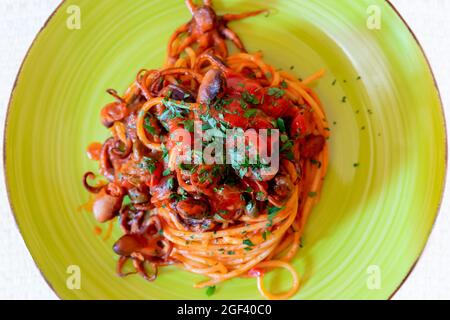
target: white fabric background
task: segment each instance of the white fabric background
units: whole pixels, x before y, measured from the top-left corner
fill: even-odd
[[[0,81],[0,141],[3,141],[3,132],[4,120],[10,93],[19,67],[33,39],[51,13],[61,0],[0,0]],[[0,299],[58,299],[42,278],[31,257],[18,231],[10,211],[6,194],[2,169],[0,172]],[[448,16],[450,9],[450,0],[391,0],[409,24],[422,44],[430,61],[440,88],[447,117],[450,115],[450,44]],[[442,207],[426,249],[418,264],[407,281],[393,298],[399,299],[450,299],[450,279],[448,274],[450,263],[450,186],[447,186]],[[0,157],[0,168],[3,168],[3,157]]]

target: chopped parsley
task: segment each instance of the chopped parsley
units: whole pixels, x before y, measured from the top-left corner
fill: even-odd
[[[255,212],[256,207],[256,203],[255,203],[252,201],[248,202],[248,203],[245,208],[247,213],[251,213]]]
[[[269,222],[268,226],[272,226],[273,222],[273,220],[280,211],[284,209],[284,207],[278,208],[280,207],[278,207],[273,206],[268,208],[268,218]]]
[[[190,119],[186,120],[185,119],[182,123],[184,127],[188,132],[193,133],[194,131],[194,120]]]
[[[269,88],[268,91],[268,95],[271,96],[272,96],[278,99],[282,98],[285,94],[285,91],[279,88]]]
[[[289,140],[285,142],[282,146],[280,150],[280,152],[288,151],[294,146],[294,142],[291,140]]]
[[[250,118],[253,117],[257,114],[258,110],[256,109],[249,109],[244,113],[244,117],[246,118]]]
[[[289,138],[286,134],[282,134],[280,137],[280,141],[283,143],[287,142],[289,139]]]
[[[213,295],[214,295],[214,294],[216,290],[216,286],[209,286],[208,288],[207,286],[206,295],[209,297]]]
[[[162,113],[161,117],[160,115],[161,120],[165,120],[177,118],[183,118],[190,109],[188,105],[186,103],[182,102],[175,102],[168,99],[163,99],[163,103],[166,108],[166,110]]]
[[[152,174],[154,173],[156,169],[156,165],[157,161],[155,159],[147,157],[143,157],[141,162],[138,165],[139,168],[144,169],[151,173]]]
[[[155,128],[153,127],[150,121],[150,118],[148,117],[146,117],[144,123],[144,127],[147,132],[153,135],[157,135]]]
[[[309,192],[308,195],[310,197],[316,197],[317,196],[317,192]]]
[[[223,110],[224,108],[224,106],[231,104],[231,102],[234,100],[230,99],[217,99],[212,105],[213,108],[219,111]]]
[[[171,177],[167,180],[166,184],[169,190],[172,190],[174,187],[174,179],[175,178]]]
[[[271,206],[273,207],[269,207],[268,210],[269,220],[270,218],[270,216],[275,217],[278,212],[280,212],[283,208],[284,207],[279,207]]]
[[[259,191],[256,194],[256,200],[261,201],[265,201],[266,199],[266,195],[263,193],[265,192]]]
[[[225,131],[230,128],[228,124],[225,122],[221,120],[217,120],[208,113],[206,113],[201,115],[201,120],[203,121],[202,130],[206,131],[207,130],[214,129],[218,129],[223,133],[227,132]],[[220,131],[216,132],[219,133],[219,132]]]
[[[224,215],[228,214],[228,211],[224,210],[222,210],[220,211],[214,215],[214,219],[216,219],[216,220],[225,222],[226,220],[222,217],[222,213]]]
[[[199,178],[198,178],[200,183],[202,184],[208,181],[212,183],[212,178],[210,176],[211,172],[210,172],[206,170],[202,169],[199,173]]]
[[[188,199],[187,198],[187,193],[184,189],[180,188],[179,187],[179,192],[182,194],[176,193],[172,193],[169,197],[170,200],[180,201]],[[192,240],[194,237],[195,236],[191,236]]]
[[[240,99],[240,102],[239,100],[241,106],[243,109],[247,109],[248,108],[248,104],[242,99]]]
[[[241,179],[245,177],[248,172],[248,168],[242,167],[243,168],[239,168],[238,171],[239,176]]]
[[[293,152],[291,151],[289,151],[284,154],[284,155],[288,160],[293,161],[295,160],[295,157]]]
[[[254,246],[253,242],[249,239],[245,239],[243,242],[243,244],[249,247],[253,247]]]
[[[277,121],[277,126],[279,130],[283,133],[287,132],[286,131],[286,128],[284,120],[282,118],[278,118]]]
[[[255,105],[259,104],[260,102],[256,96],[246,91],[244,92],[242,92],[242,98],[243,98],[245,102]]]
[[[161,148],[163,153],[162,156],[163,159],[166,163],[168,160],[168,151],[165,145],[166,144],[161,144]]]

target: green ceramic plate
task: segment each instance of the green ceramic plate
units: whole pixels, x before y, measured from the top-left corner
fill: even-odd
[[[406,25],[391,6],[383,0],[367,0],[225,1],[215,1],[218,12],[240,12],[265,6],[272,10],[271,14],[236,23],[232,26],[242,37],[250,51],[262,50],[268,62],[302,76],[308,75],[321,68],[327,69],[327,76],[314,86],[325,105],[332,131],[330,168],[320,204],[316,207],[306,229],[304,246],[293,263],[302,276],[302,288],[294,299],[385,299],[390,297],[405,279],[423,250],[437,213],[443,189],[446,166],[446,141],[444,120],[437,89],[423,52]],[[171,267],[163,270],[155,283],[148,283],[136,276],[122,279],[115,275],[116,258],[111,249],[113,239],[119,236],[118,228],[110,240],[104,241],[92,231],[96,224],[91,215],[76,209],[89,198],[80,183],[84,171],[96,169],[96,165],[85,157],[85,148],[91,141],[104,139],[108,133],[99,123],[99,109],[111,99],[103,92],[107,88],[125,89],[140,68],[159,68],[164,60],[166,44],[171,32],[190,17],[181,0],[67,0],[60,6],[36,39],[20,72],[10,105],[5,137],[6,177],[11,203],[20,229],[31,253],[46,279],[60,297],[66,299],[206,299],[205,291],[191,288],[201,277]],[[219,286],[213,299],[260,299],[254,279],[236,279]],[[272,273],[266,280],[272,291],[282,290],[289,285],[290,276],[280,271]],[[71,266],[78,266],[81,273],[81,289],[74,289],[67,285]],[[81,29],[72,30],[74,8],[81,9]]]

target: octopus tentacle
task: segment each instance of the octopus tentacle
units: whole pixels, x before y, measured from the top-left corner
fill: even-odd
[[[100,171],[103,176],[105,176],[108,181],[113,182],[115,179],[114,169],[111,162],[110,155],[111,147],[113,146],[114,140],[113,138],[109,138],[105,143],[102,148],[100,155]]]
[[[91,193],[96,194],[100,192],[106,185],[105,183],[102,183],[96,186],[91,186],[87,181],[87,179],[95,179],[96,175],[92,172],[88,172],[84,174],[83,179],[83,185],[87,191],[88,190]]]
[[[178,48],[177,47],[176,52],[172,53],[171,56],[172,57],[176,59],[184,50],[190,46],[197,40],[196,38],[192,36],[187,36],[189,37],[185,38]]]
[[[167,51],[168,51],[168,55],[169,57],[173,57],[175,55],[173,51],[174,50],[173,45],[177,38],[184,33],[188,32],[190,23],[186,23],[180,27],[174,32],[169,40]]]
[[[145,265],[146,261],[142,261],[134,258],[133,260],[133,264],[136,269],[137,273],[143,277],[146,280],[150,282],[154,281],[157,277],[158,271],[157,265],[154,263],[152,263],[152,267],[153,267],[155,271],[154,272],[152,275],[148,275],[147,271],[145,269]]]
[[[242,52],[246,51],[239,37],[233,32],[227,28],[227,24],[232,21],[240,20],[267,12],[267,10],[261,10],[239,14],[227,14],[223,16],[217,16],[213,9],[211,0],[203,0],[203,6],[196,6],[193,0],[186,0],[186,4],[190,11],[193,17],[191,21],[177,29],[169,40],[167,66],[173,66],[179,58],[183,51],[188,47],[197,44],[197,52],[201,52],[211,48],[219,55],[223,57],[228,56],[228,48],[224,40],[231,40]],[[187,34],[187,37],[182,38],[183,34]],[[181,43],[175,44],[178,39]]]
[[[112,89],[108,89],[106,92],[118,100],[119,102],[127,104],[126,103],[126,101],[118,94],[116,90]]]
[[[208,62],[212,65],[225,72],[226,70],[227,72],[228,68],[224,61],[223,61],[215,55],[213,54],[209,51],[207,51],[199,56],[197,59],[196,63],[195,68],[196,71],[200,70],[204,65],[207,61]]]
[[[134,274],[138,273],[135,271],[133,272],[123,273],[123,268],[125,264],[130,258],[128,257],[121,256],[117,264],[117,271],[116,271],[119,277],[124,277]]]
[[[244,19],[266,13],[270,12],[266,9],[261,9],[263,10],[260,10],[249,12],[237,14],[226,14],[222,16],[222,20],[226,23],[233,21],[243,20]]]
[[[193,1],[194,0],[186,0],[185,3],[192,15],[196,12],[195,11],[197,8]]]
[[[200,83],[202,81],[203,77],[201,74],[195,72],[190,69],[182,68],[170,68],[172,69],[167,69],[160,73],[162,77],[164,77],[170,75],[178,75],[180,74],[192,76],[196,81]]]
[[[228,28],[225,27],[220,30],[220,31],[223,37],[233,42],[238,49],[242,52],[247,52],[244,45],[239,37],[235,32]]]
[[[216,32],[214,32],[213,37],[214,42],[217,47],[219,51],[219,55],[222,57],[227,57],[228,55],[228,49],[226,44],[223,38]]]

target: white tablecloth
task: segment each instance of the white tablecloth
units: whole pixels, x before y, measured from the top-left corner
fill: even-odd
[[[0,0],[0,76],[0,141],[3,141],[3,126],[9,96],[18,70],[25,54],[35,36],[53,10],[59,5],[59,0]],[[0,238],[0,299],[57,299],[55,295],[45,282],[36,267],[17,229],[11,214],[3,181],[3,171],[0,171]],[[391,0],[412,28],[422,44],[429,58],[440,88],[447,116],[450,115],[450,43],[448,17],[450,10],[450,1],[444,0]],[[450,278],[447,274],[450,264],[450,188],[447,188],[440,214],[428,243],[426,250],[412,274],[396,295],[395,299],[450,299]],[[0,156],[0,168],[3,168],[2,158]]]

